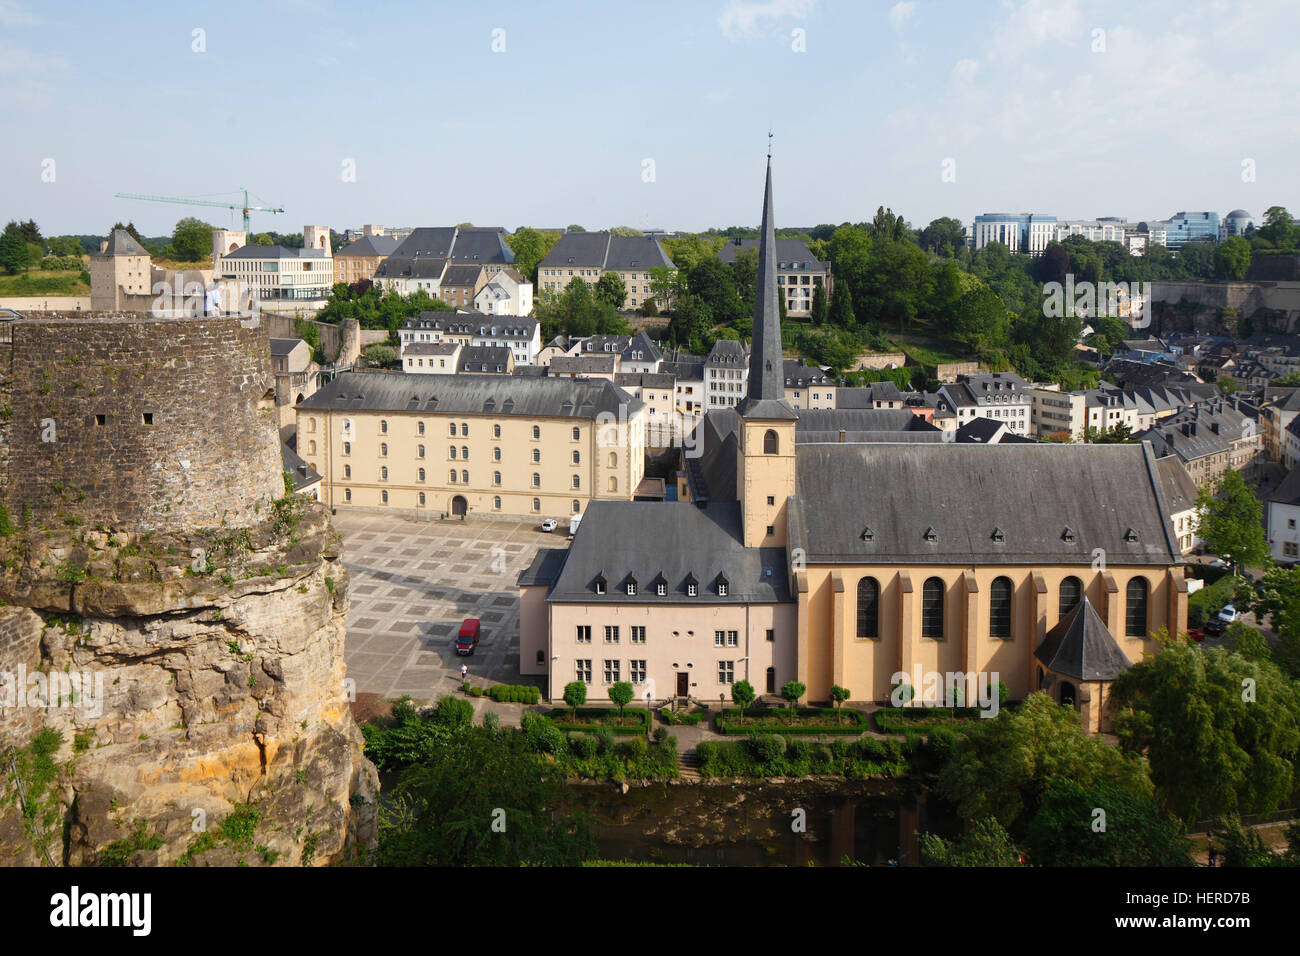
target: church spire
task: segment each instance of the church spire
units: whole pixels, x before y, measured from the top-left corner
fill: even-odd
[[[779,290],[777,279],[777,260],[772,199],[771,136],[769,132],[765,193],[758,253],[756,292],[753,316],[753,337],[745,406],[768,401],[782,402],[785,396],[781,341]]]

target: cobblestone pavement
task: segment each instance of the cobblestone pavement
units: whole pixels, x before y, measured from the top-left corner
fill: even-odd
[[[538,522],[527,519],[475,517],[465,520],[416,520],[410,513],[342,510],[332,520],[343,537],[343,560],[350,573],[350,598],[345,655],[348,674],[356,683],[356,692],[395,697],[408,694],[418,702],[427,702],[453,691],[460,684],[459,667],[466,663],[471,680],[505,683],[528,683],[519,674],[519,604],[516,577],[532,560],[538,547],[566,545],[564,533],[541,533]],[[482,630],[479,645],[471,656],[458,658],[452,645],[462,619],[478,616]]]

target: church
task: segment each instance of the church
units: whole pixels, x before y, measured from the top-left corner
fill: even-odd
[[[1149,445],[966,444],[932,441],[924,431],[880,441],[856,410],[798,411],[784,397],[771,165],[769,155],[763,207],[748,391],[737,407],[708,413],[697,471],[704,489],[689,502],[592,501],[569,549],[542,549],[519,579],[521,673],[544,676],[546,696],[557,701],[569,681],[587,682],[589,700],[605,699],[613,682],[631,682],[639,700],[730,701],[731,684],[746,679],[760,695],[776,695],[789,680],[806,685],[805,702],[827,702],[833,685],[849,689],[851,702],[885,702],[897,682],[920,689],[931,674],[987,675],[1015,701],[1040,688],[1078,710],[1086,730],[1104,732],[1109,685],[1121,671],[1160,649],[1155,635],[1185,631],[1188,595],[1181,556]]]

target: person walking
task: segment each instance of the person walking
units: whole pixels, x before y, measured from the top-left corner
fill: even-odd
[[[462,682],[465,682],[467,678],[467,665],[463,663],[462,664],[460,669],[461,673]]]

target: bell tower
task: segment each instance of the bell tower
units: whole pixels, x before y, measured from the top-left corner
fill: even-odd
[[[786,499],[795,493],[795,427],[798,415],[785,399],[772,193],[770,132],[766,180],[759,248],[752,344],[746,397],[737,407],[740,423],[737,447],[737,492],[741,503],[743,542],[746,547],[785,547],[787,543]]]

